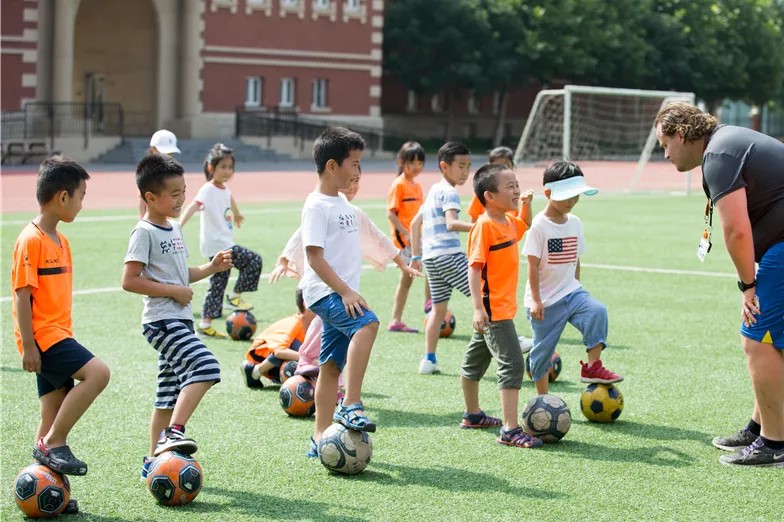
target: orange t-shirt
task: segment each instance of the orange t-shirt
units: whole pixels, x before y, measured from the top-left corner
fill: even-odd
[[[389,190],[387,202],[387,209],[396,213],[402,225],[410,232],[410,225],[412,220],[424,202],[422,187],[414,181],[409,181],[402,172],[394,180]],[[407,243],[392,224],[391,231],[393,241],[398,248],[405,248]]]
[[[300,343],[304,341],[304,332],[302,319],[302,315],[298,313],[293,315],[279,320],[267,327],[261,334],[257,335],[246,355],[246,359],[250,362],[256,364],[261,362],[278,350],[290,348],[293,341],[297,339]]]
[[[34,338],[42,352],[46,351],[53,345],[65,339],[73,337],[72,324],[72,259],[69,244],[66,238],[58,232],[59,246],[35,224],[29,223],[21,232],[14,246],[11,276],[12,306],[16,343],[19,352],[23,354],[23,346],[17,320],[16,291],[28,286],[32,287],[32,326]]]
[[[477,264],[482,265],[482,299],[490,321],[497,321],[513,319],[517,310],[517,291],[519,267],[519,254],[518,243],[527,229],[526,223],[517,217],[506,215],[506,223],[502,224],[490,219],[486,214],[482,214],[469,233],[468,246],[468,261],[470,266]]]

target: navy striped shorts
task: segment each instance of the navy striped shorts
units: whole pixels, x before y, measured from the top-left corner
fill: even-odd
[[[202,382],[220,382],[220,367],[218,361],[212,353],[194,333],[193,321],[176,319],[151,322],[143,325],[143,333],[146,339],[158,353],[158,373],[155,408],[162,409],[173,409],[182,388],[191,384]]]
[[[443,255],[428,259],[422,260],[426,270],[433,303],[439,303],[450,300],[453,289],[457,289],[466,296],[470,298],[470,291],[468,281],[468,261],[465,253],[458,253]]]

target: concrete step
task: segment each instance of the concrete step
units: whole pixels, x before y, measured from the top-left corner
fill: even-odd
[[[149,148],[149,138],[126,138],[124,142],[94,160],[94,163],[113,164],[136,164],[146,155]],[[270,149],[266,149],[253,145],[248,145],[237,139],[226,139],[221,142],[234,150],[234,156],[238,164],[247,163],[272,162],[285,161],[291,158],[287,155],[281,155]],[[178,146],[182,153],[173,155],[179,161],[184,164],[203,164],[209,151],[216,142],[212,140],[202,139],[179,139]]]

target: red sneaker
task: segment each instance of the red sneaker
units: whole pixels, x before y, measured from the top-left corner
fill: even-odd
[[[623,381],[623,377],[605,368],[599,360],[589,365],[580,361],[581,367],[581,382],[592,383],[610,384]]]

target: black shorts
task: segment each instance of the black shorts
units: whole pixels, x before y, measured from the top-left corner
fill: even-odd
[[[53,345],[43,353],[39,348],[41,359],[41,371],[37,375],[38,396],[41,397],[64,386],[68,392],[74,386],[73,374],[83,367],[95,356],[73,338],[67,338]]]

